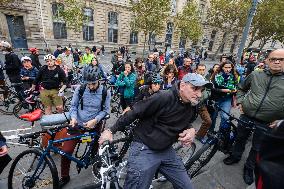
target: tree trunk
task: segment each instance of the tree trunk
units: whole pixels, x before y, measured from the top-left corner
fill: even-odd
[[[269,42],[269,38],[264,38],[261,40],[261,44],[260,49],[261,51],[267,42],[268,40]]]
[[[144,58],[145,51],[146,43],[147,33],[144,33],[144,41],[143,54],[143,60]]]

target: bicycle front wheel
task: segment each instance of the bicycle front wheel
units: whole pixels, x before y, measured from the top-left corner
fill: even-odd
[[[204,167],[211,159],[214,156],[218,149],[218,145],[216,144],[211,144],[207,143],[200,148],[191,158],[185,163],[185,167],[187,171],[189,176],[192,178],[196,176],[202,167]]]
[[[24,189],[37,188],[48,189],[52,188],[55,189],[59,189],[59,184],[58,173],[55,165],[53,161],[47,158],[46,157],[38,168],[40,158],[42,154],[39,150],[35,149],[30,149],[21,153],[17,156],[12,164],[8,177],[8,189]]]
[[[22,116],[20,115],[27,113],[29,113],[35,110],[36,109],[42,109],[40,110],[44,111],[44,107],[42,103],[39,101],[37,102],[35,103],[37,104],[30,104],[25,102],[21,102],[16,105],[15,106],[13,109],[13,114],[14,114],[16,118],[23,120],[26,120],[19,117]]]
[[[6,92],[1,92],[0,95],[0,112],[7,115],[11,115],[13,114],[13,110],[14,106],[20,102],[19,98],[17,96],[14,92],[10,91]]]

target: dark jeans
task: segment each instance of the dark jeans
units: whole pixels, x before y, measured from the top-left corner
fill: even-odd
[[[245,146],[247,141],[253,130],[251,129],[247,129],[246,127],[239,123],[237,129],[237,136],[233,150],[232,154],[235,158],[240,160],[245,149]],[[260,129],[256,129],[253,134],[252,145],[248,157],[244,166],[250,169],[254,169],[255,168],[256,160],[256,155],[260,148],[262,140],[264,137],[264,133]],[[257,124],[258,122],[244,115],[242,115],[241,114],[240,119],[247,122],[250,121],[254,122]]]
[[[120,98],[120,103],[123,110],[127,107],[131,105],[133,101],[133,98],[124,98],[122,95]]]
[[[123,189],[148,189],[157,170],[165,176],[173,185],[174,189],[192,189],[191,181],[180,158],[176,154],[173,148],[171,147],[165,150],[161,151],[156,151],[152,150],[147,146],[142,143],[136,142],[132,142],[129,152],[127,167],[127,174]]]
[[[18,74],[7,74],[8,77],[11,83],[12,84],[18,83],[16,84],[22,83],[21,76]],[[19,95],[21,101],[25,100],[24,99],[23,87],[21,85],[17,85],[13,87],[15,88],[15,90]]]

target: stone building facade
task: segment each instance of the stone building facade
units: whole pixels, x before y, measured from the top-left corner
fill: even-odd
[[[70,43],[74,46],[82,47],[87,46],[95,46],[99,47],[103,44],[108,51],[116,49],[120,46],[124,45],[128,46],[131,51],[141,52],[143,48],[144,37],[142,33],[131,32],[130,24],[131,16],[129,9],[129,0],[85,0],[85,5],[84,14],[90,18],[88,24],[82,28],[82,32],[78,34],[67,28],[65,23],[60,20],[56,20],[56,15],[58,10],[61,5],[59,0],[16,0],[12,3],[4,4],[0,4],[0,39],[12,42],[13,46],[17,48],[23,48],[36,47],[43,49],[46,47],[54,49],[58,43],[65,47]],[[213,28],[209,27],[204,24],[204,34],[198,43],[194,44],[190,41],[185,42],[174,32],[174,23],[169,21],[164,33],[158,36],[153,35],[149,36],[149,50],[155,46],[159,49],[164,49],[166,45],[170,45],[175,50],[182,48],[189,49],[193,47],[204,48],[210,53],[214,53],[218,48],[223,37],[225,37],[223,32]],[[236,53],[238,44],[240,40],[240,36],[235,34],[226,34],[227,40],[220,50],[220,53]],[[171,0],[172,13],[173,15],[182,10],[183,6],[187,3],[187,0]],[[206,11],[209,5],[208,0],[196,0],[200,9],[200,17],[204,23],[206,16]],[[273,43],[274,47],[278,45]]]

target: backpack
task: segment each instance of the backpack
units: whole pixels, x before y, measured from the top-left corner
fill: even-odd
[[[84,84],[80,86],[79,93],[79,102],[81,106],[81,110],[83,110],[83,95],[85,91],[87,84]],[[103,111],[105,102],[107,95],[107,87],[105,85],[101,85],[103,86],[102,95],[101,110],[102,111]]]

